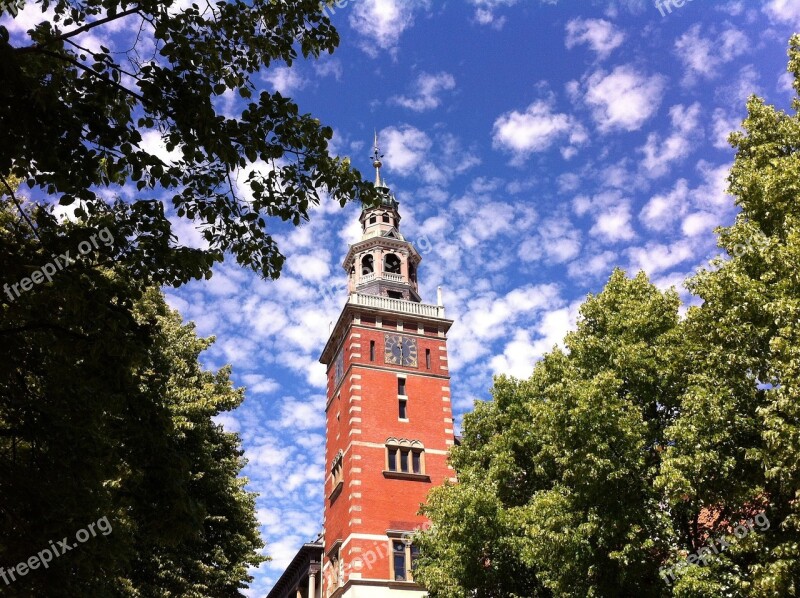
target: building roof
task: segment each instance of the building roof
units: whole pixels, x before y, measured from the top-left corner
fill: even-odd
[[[323,545],[321,541],[317,541],[304,544],[290,563],[267,596],[267,598],[286,598],[300,580],[307,576],[311,563],[321,563],[323,551]]]

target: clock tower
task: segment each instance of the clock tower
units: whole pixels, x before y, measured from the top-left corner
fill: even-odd
[[[381,157],[375,138],[376,187],[383,198],[379,206],[361,211],[362,239],[350,247],[343,264],[348,280],[348,299],[319,360],[327,366],[325,517],[322,562],[322,597],[423,597],[425,592],[414,580],[414,565],[418,552],[411,539],[415,530],[426,527],[427,520],[417,513],[431,488],[455,477],[446,456],[454,441],[446,340],[452,321],[445,318],[444,306],[421,303],[417,277],[421,256],[400,231],[399,204],[381,178]]]

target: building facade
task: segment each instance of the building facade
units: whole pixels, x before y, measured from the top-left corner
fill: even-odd
[[[428,523],[418,512],[431,488],[456,477],[447,463],[447,455],[454,442],[446,337],[453,321],[446,319],[440,293],[436,305],[421,303],[417,275],[421,256],[400,231],[399,204],[381,178],[381,161],[376,139],[374,159],[377,187],[383,199],[378,207],[361,210],[362,239],[350,247],[343,264],[348,280],[348,298],[319,359],[327,368],[325,505],[321,555],[320,590],[322,598],[415,598],[427,595],[414,580],[414,565],[418,552],[412,541],[413,533]],[[278,582],[284,587],[300,588],[302,575],[285,580],[289,571]]]

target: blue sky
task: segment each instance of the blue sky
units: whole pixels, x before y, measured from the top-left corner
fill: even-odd
[[[529,375],[534,361],[558,343],[575,322],[578,307],[587,293],[599,291],[615,266],[646,271],[659,287],[678,286],[686,305],[694,300],[680,288],[681,281],[717,253],[713,228],[731,223],[736,209],[724,190],[733,152],[724,140],[745,115],[745,99],[753,92],[787,109],[792,96],[785,55],[789,35],[800,28],[800,4],[794,0],[734,1],[691,0],[662,14],[650,0],[603,1],[475,0],[349,0],[331,12],[343,42],[335,55],[261,73],[262,87],[285,92],[335,130],[334,149],[371,177],[370,158],[373,130],[378,130],[385,159],[384,176],[401,202],[402,230],[424,256],[420,276],[424,301],[435,302],[436,286],[442,286],[448,317],[455,319],[449,342],[454,408],[459,418],[478,400],[488,399],[493,374]],[[244,439],[251,489],[259,492],[258,515],[272,561],[259,568],[249,596],[264,596],[301,544],[314,538],[322,526],[325,368],[316,361],[345,300],[341,260],[358,234],[356,205],[342,209],[330,200],[314,210],[311,221],[297,230],[275,225],[280,247],[289,258],[280,281],[266,282],[228,262],[210,280],[167,291],[169,303],[197,325],[199,334],[218,338],[204,359],[210,368],[232,363],[236,382],[248,388],[245,405],[220,420]],[[8,27],[16,36],[42,17],[31,4]],[[175,220],[176,230],[187,245],[200,242],[190,223]],[[156,131],[147,133],[144,144],[163,153]],[[232,94],[220,106],[232,114],[239,108]],[[110,43],[93,32],[85,44]],[[122,44],[123,30],[113,32],[111,45]]]

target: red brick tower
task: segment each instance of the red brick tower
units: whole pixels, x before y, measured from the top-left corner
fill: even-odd
[[[384,196],[380,207],[361,211],[362,239],[351,246],[343,265],[349,277],[349,297],[319,360],[328,367],[323,595],[349,598],[420,597],[426,594],[412,579],[416,549],[409,540],[411,532],[426,525],[426,519],[417,514],[430,489],[455,475],[446,462],[447,452],[454,443],[446,339],[452,322],[444,317],[444,306],[421,304],[416,275],[421,256],[399,231],[398,202],[381,180],[381,161],[376,139],[375,150],[376,186]]]

